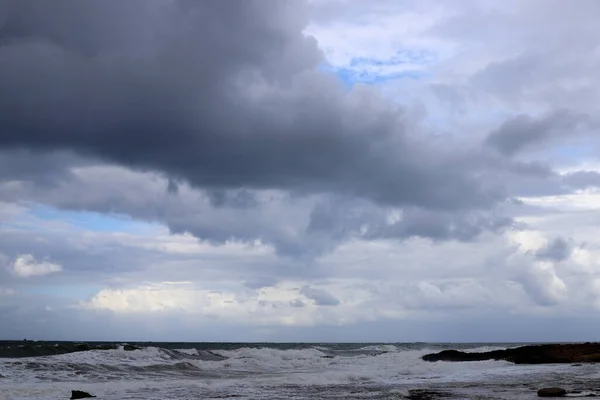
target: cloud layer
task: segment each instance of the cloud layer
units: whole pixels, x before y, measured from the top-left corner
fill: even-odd
[[[597,162],[599,114],[594,106],[600,98],[597,1],[581,1],[571,6],[559,1],[506,2],[284,1],[201,1],[108,0],[100,2],[0,0],[0,195],[0,310],[0,319],[17,322],[0,335],[31,336],[26,331],[44,332],[45,321],[67,317],[125,324],[119,334],[136,336],[142,332],[134,319],[151,321],[153,338],[169,339],[166,326],[185,326],[185,315],[193,315],[200,321],[187,329],[212,335],[229,326],[246,326],[253,338],[331,339],[351,325],[353,340],[375,340],[376,329],[415,326],[403,340],[457,340],[463,321],[480,318],[463,340],[520,340],[548,333],[537,329],[516,336],[504,328],[505,339],[487,331],[485,314],[514,327],[525,318],[563,320],[597,313],[599,278],[596,260],[600,245],[594,233],[600,172]],[[432,333],[442,325],[458,327],[446,337]],[[98,335],[109,339],[109,327]]]

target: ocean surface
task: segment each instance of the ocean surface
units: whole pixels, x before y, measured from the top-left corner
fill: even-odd
[[[450,348],[477,351],[514,347],[519,344],[438,344],[416,343],[377,344],[163,343],[134,343],[136,349],[116,343],[108,344],[91,343],[84,345],[61,342],[0,342],[0,399],[68,399],[72,390],[84,390],[102,399],[271,399],[402,399],[417,390],[436,391],[450,399],[534,399],[538,388],[546,386],[560,386],[570,389],[583,390],[582,396],[600,388],[600,366],[595,364],[573,365],[515,365],[502,361],[491,361],[460,363],[439,362],[433,363],[422,361],[421,355]],[[102,346],[104,350],[88,350],[62,354],[42,355],[72,350],[75,345],[80,349]]]

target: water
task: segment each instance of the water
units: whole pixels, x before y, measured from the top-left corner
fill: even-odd
[[[554,386],[583,390],[582,396],[600,387],[600,368],[594,364],[574,365],[515,365],[502,361],[489,361],[464,363],[426,362],[421,360],[421,355],[450,348],[474,351],[485,351],[510,346],[505,344],[484,345],[479,344],[284,344],[172,343],[145,344],[138,349],[128,351],[114,343],[111,350],[93,350],[64,354],[15,358],[14,350],[23,343],[0,342],[0,376],[0,399],[66,399],[74,389],[87,391],[103,399],[274,399],[402,399],[415,389],[439,390],[456,399],[534,399],[537,387]],[[29,343],[29,353],[47,354],[50,343]],[[68,347],[74,344],[57,344],[55,348]]]

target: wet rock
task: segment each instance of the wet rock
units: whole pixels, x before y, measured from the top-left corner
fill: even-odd
[[[424,355],[422,359],[426,361],[472,361],[495,360],[504,360],[518,364],[572,363],[592,363],[600,360],[600,343],[586,343],[584,344],[561,344],[531,345],[501,350],[497,350],[486,352],[466,352],[455,350],[446,350],[436,353]]]
[[[71,395],[70,400],[81,399],[88,398],[92,398],[96,397],[86,392],[77,390],[72,390],[72,394]]]
[[[451,394],[444,392],[430,390],[424,389],[414,389],[409,391],[409,395],[404,398],[411,400],[433,400],[451,396]]]
[[[561,397],[566,395],[566,390],[561,388],[551,387],[553,388],[545,388],[539,389],[536,394],[540,397]]]
[[[81,343],[55,342],[33,342],[29,341],[25,343],[21,342],[8,341],[0,342],[0,358],[16,358],[37,357],[48,356],[93,350],[107,350],[116,349],[118,345],[108,343],[104,344],[100,343],[95,344]]]
[[[136,346],[128,344],[126,344],[123,346],[123,350],[126,351],[128,351],[139,350],[140,348]]]
[[[77,344],[75,347],[77,351],[87,351],[91,350],[91,348],[89,344],[85,343],[79,343],[81,344]]]

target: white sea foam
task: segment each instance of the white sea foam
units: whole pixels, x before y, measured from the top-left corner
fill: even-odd
[[[362,347],[358,350],[366,351],[387,352],[396,352],[400,349],[395,345],[389,344],[384,344],[382,345],[370,345]]]
[[[193,349],[176,349],[175,351],[182,354],[186,355],[197,356],[199,355],[199,353],[197,349],[191,348]]]

